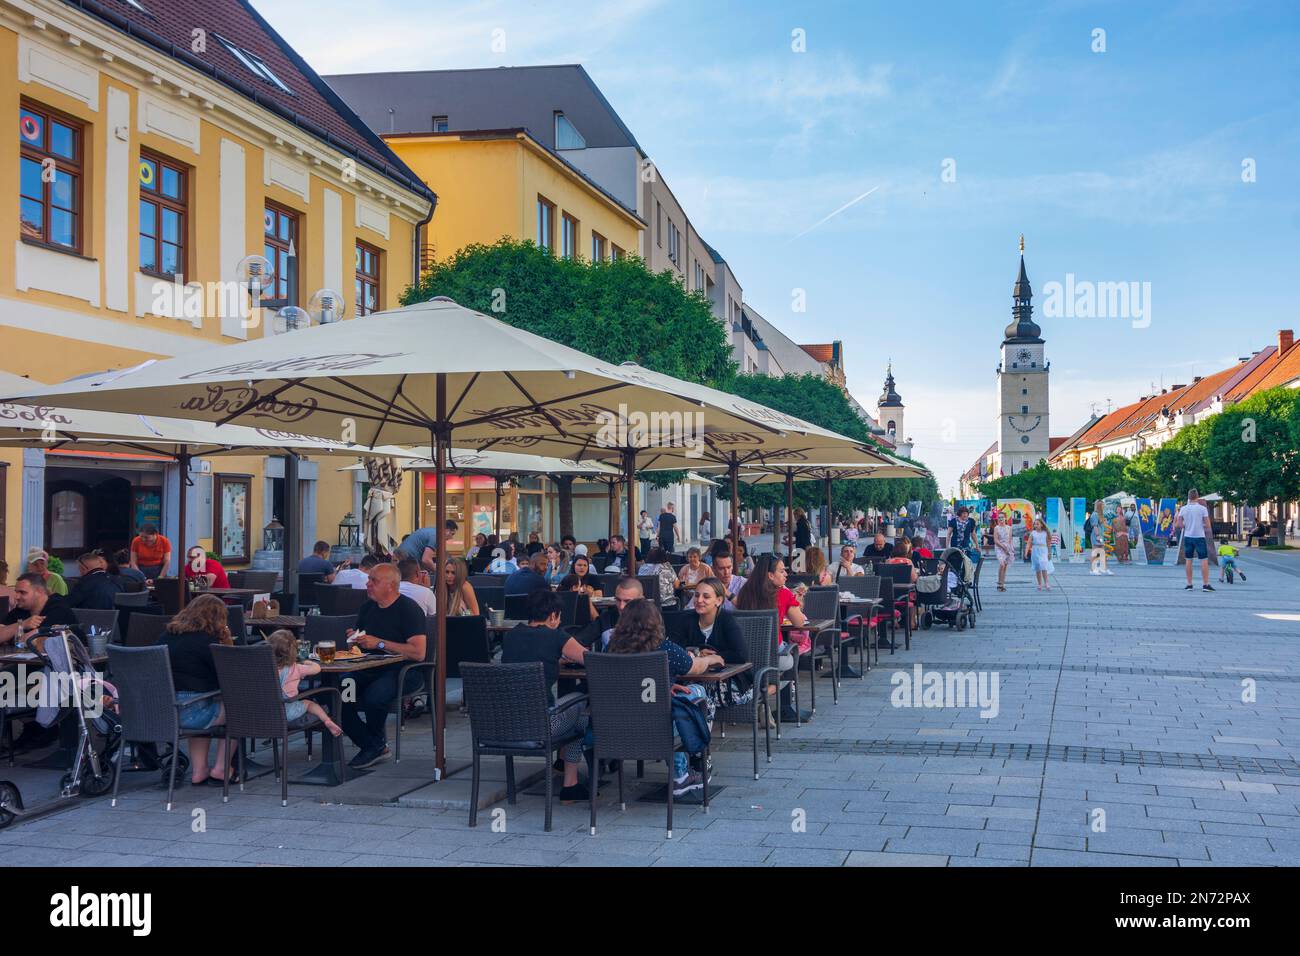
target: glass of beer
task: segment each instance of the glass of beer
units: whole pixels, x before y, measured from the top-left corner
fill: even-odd
[[[330,664],[334,662],[335,656],[336,646],[334,641],[322,641],[317,644],[317,653],[322,664]]]

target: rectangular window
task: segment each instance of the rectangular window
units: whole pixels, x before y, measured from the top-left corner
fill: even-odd
[[[263,301],[263,307],[275,309],[290,305],[299,306],[299,254],[300,218],[298,213],[283,207],[267,202],[264,209],[264,256],[271,261],[275,274],[272,284],[274,288],[271,298]]]
[[[625,257],[626,253],[623,249],[614,244],[611,244],[611,248],[610,261],[619,261]]]
[[[79,253],[82,249],[82,202],[85,126],[80,122],[24,100],[20,105],[20,235],[25,240]]]
[[[292,95],[292,91],[270,68],[261,58],[249,50],[239,47],[229,40],[215,33],[211,34],[233,57],[258,78],[272,85],[284,93]]]
[[[142,150],[139,165],[139,268],[142,272],[169,278],[174,276],[184,283],[187,267],[188,201],[189,168],[164,157]]]
[[[592,263],[606,261],[608,241],[598,233],[593,230],[592,235],[591,258]]]
[[[577,256],[579,223],[580,222],[565,212],[562,217],[562,238],[561,253],[564,258],[571,259]]]
[[[680,234],[676,226],[670,219],[668,225],[668,239],[669,243],[668,256],[680,270],[680,253],[679,242]]]
[[[355,252],[355,289],[356,315],[360,317],[368,315],[383,308],[380,303],[381,251],[358,240]]]
[[[1028,406],[1026,405],[1022,405],[1022,414],[1028,414]]]
[[[541,248],[548,250],[554,250],[555,205],[539,195],[537,199],[537,245]]]
[[[659,247],[663,247],[663,241],[664,235],[662,205],[656,200],[656,242]]]
[[[433,116],[431,126],[433,132],[437,133],[448,132],[449,128],[448,116]]]

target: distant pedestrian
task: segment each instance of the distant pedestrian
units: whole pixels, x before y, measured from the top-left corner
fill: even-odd
[[[701,550],[707,550],[712,540],[712,532],[711,517],[709,511],[704,511],[699,522],[699,542]]]
[[[659,516],[658,525],[658,532],[659,546],[668,554],[674,553],[676,543],[681,537],[681,533],[677,526],[677,518],[674,512],[674,503],[669,501]]]
[[[1106,574],[1114,574],[1106,566],[1107,559],[1105,543],[1105,535],[1107,524],[1104,518],[1102,500],[1096,500],[1093,511],[1085,522],[1084,533],[1091,549],[1090,556],[1091,569],[1090,573],[1095,575]]]
[[[992,514],[992,539],[998,565],[998,578],[997,591],[1006,592],[1005,582],[1007,571],[1014,558],[1014,547],[1011,525],[1004,521],[1000,513],[995,510]]]
[[[1213,534],[1208,509],[1200,502],[1197,489],[1193,488],[1188,491],[1188,501],[1180,510],[1174,521],[1174,531],[1182,530],[1182,545],[1186,568],[1186,584],[1184,590],[1193,590],[1193,565],[1196,558],[1201,561],[1202,591],[1215,591],[1209,582],[1208,541]]]
[[[1032,529],[1026,537],[1026,553],[1031,558],[1032,566],[1038,586],[1038,590],[1051,590],[1048,576],[1054,570],[1050,557],[1049,533],[1042,517],[1035,519]]]

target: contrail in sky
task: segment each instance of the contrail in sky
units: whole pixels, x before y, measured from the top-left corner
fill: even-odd
[[[807,229],[795,236],[795,239],[803,237],[836,216],[868,197],[879,189],[879,184],[841,206]]]

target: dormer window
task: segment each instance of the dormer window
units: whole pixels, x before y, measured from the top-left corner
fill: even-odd
[[[213,37],[225,47],[229,53],[259,79],[271,84],[286,94],[293,95],[291,90],[266,64],[260,57],[253,53],[236,45],[222,36],[214,33]]]
[[[555,141],[557,150],[572,149],[585,149],[587,145],[584,138],[562,112],[556,110],[554,114],[555,120]]]

